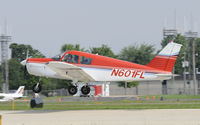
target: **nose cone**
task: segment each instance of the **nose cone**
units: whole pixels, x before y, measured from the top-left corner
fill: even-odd
[[[27,61],[28,60],[24,60],[20,62],[23,66],[25,66]]]

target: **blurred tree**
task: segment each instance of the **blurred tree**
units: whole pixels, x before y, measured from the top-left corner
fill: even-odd
[[[29,52],[29,55],[27,56],[34,58],[43,58],[44,56],[42,53],[37,50],[32,48],[32,46],[23,44],[12,43],[9,47],[11,50],[11,58],[15,58],[16,59],[20,62],[24,60],[25,59],[26,59],[27,52]]]
[[[136,46],[131,46],[123,48],[119,55],[118,56],[119,59],[125,60],[131,62],[133,62],[139,64],[144,64],[142,65],[149,63],[150,61],[154,56],[153,52],[155,51],[155,50],[152,45],[150,45],[142,44],[140,47]]]
[[[22,70],[22,66],[16,59],[12,58],[9,60],[9,88],[11,89],[15,89],[19,87],[20,85],[24,85],[23,74]]]
[[[109,46],[103,44],[101,47],[96,47],[90,48],[90,51],[91,53],[100,55],[114,58],[116,57],[113,52],[110,48],[111,47],[107,47]]]
[[[127,88],[136,87],[139,85],[139,81],[134,81],[130,82],[127,82]],[[125,82],[117,82],[119,83],[118,86],[120,87],[124,87],[125,89]]]
[[[80,48],[80,45],[78,44],[72,45],[74,44],[65,44],[61,47],[61,51],[62,53],[70,50],[83,51],[85,51],[84,48]]]
[[[197,38],[195,42],[195,46],[196,60],[196,68],[200,68],[200,38]]]
[[[174,36],[167,36],[169,37],[165,37],[162,41],[161,44],[162,48],[166,46],[169,42],[174,41]]]

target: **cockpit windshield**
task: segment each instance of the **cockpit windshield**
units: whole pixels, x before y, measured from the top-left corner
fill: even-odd
[[[77,55],[70,54],[66,54],[64,58],[63,57],[62,61],[70,63],[78,63],[79,61],[79,56]]]
[[[59,54],[51,58],[52,59],[56,61],[59,61],[65,52],[60,54]]]

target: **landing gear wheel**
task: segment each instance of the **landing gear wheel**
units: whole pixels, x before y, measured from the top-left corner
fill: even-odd
[[[75,86],[69,86],[68,89],[69,94],[73,95],[77,93],[77,87]]]
[[[90,93],[90,87],[88,86],[83,86],[81,89],[82,94],[87,95]]]
[[[38,93],[41,92],[42,88],[43,87],[39,84],[41,83],[38,83],[34,85],[32,89],[34,93]]]

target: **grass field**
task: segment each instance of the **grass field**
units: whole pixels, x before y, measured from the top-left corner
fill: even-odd
[[[153,100],[153,96],[140,96],[138,97],[142,100],[119,100],[111,101],[113,100],[107,101],[94,101],[96,100],[90,101],[64,101],[58,102],[59,98],[66,98],[64,97],[52,97],[46,98],[48,97],[43,98],[44,103],[44,107],[42,108],[35,108],[34,110],[89,110],[116,109],[200,109],[200,96],[180,95],[167,95],[163,96],[164,100],[165,101],[160,101],[159,99],[161,95],[157,95],[155,100]],[[22,99],[14,102],[14,109],[13,108],[12,102],[0,102],[0,110],[32,110],[30,107],[29,101],[23,101]],[[146,99],[147,97],[151,98],[147,101]]]

